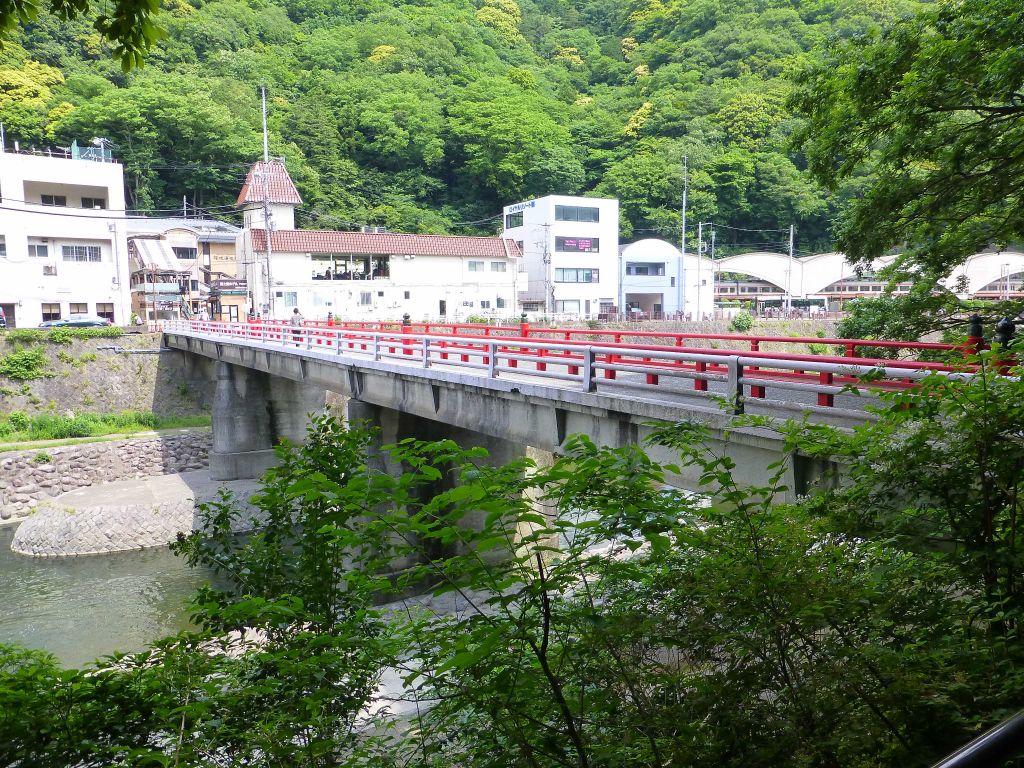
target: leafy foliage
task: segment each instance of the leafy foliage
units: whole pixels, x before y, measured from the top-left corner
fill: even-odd
[[[800,121],[786,108],[791,72],[815,58],[814,47],[831,34],[844,38],[877,25],[909,8],[909,0],[876,5],[814,0],[762,7],[753,2],[672,0],[637,4],[582,0],[560,5],[491,0],[480,2],[370,0],[346,6],[329,0],[172,0],[160,16],[167,35],[152,46],[145,69],[127,75],[109,63],[107,46],[83,18],[62,24],[45,15],[13,34],[0,63],[0,113],[9,137],[25,144],[109,138],[125,168],[129,207],[180,211],[181,200],[220,216],[233,215],[233,204],[248,164],[261,153],[258,85],[269,87],[271,152],[284,157],[304,199],[299,224],[343,228],[370,223],[408,231],[493,232],[499,205],[546,193],[590,193],[620,196],[626,234],[674,238],[680,227],[681,157],[690,156],[692,217],[744,228],[799,228],[799,247],[810,250],[829,248],[829,221],[856,187],[829,194],[804,173],[805,159],[788,144]],[[718,243],[723,253],[750,242],[750,235],[722,228]]]
[[[1005,245],[1024,235],[1019,178],[1024,167],[1021,83],[1024,79],[1024,63],[1018,53],[1019,31],[1024,20],[1024,11],[1016,0],[970,0],[935,3],[918,15],[826,51],[807,74],[794,102],[808,118],[795,135],[804,146],[810,168],[822,183],[835,187],[866,173],[872,174],[862,197],[851,201],[837,234],[838,246],[853,260],[868,262],[900,243],[910,243],[910,249],[899,258],[903,269],[927,279],[942,277],[972,254],[994,244]]]
[[[37,763],[216,765],[227,759],[257,766],[499,765],[558,766],[672,765],[926,766],[1013,705],[1020,691],[1019,563],[1012,531],[1020,472],[1019,379],[984,375],[975,379],[927,380],[921,391],[898,395],[881,422],[851,437],[832,429],[786,428],[794,450],[846,453],[852,462],[850,484],[796,504],[784,503],[789,462],[780,462],[762,487],[742,488],[733,479],[734,464],[693,424],[666,425],[652,436],[652,448],[679,453],[679,465],[658,465],[637,446],[611,450],[577,437],[549,467],[525,459],[494,467],[483,450],[412,440],[381,449],[372,434],[345,430],[329,417],[314,423],[304,448],[284,448],[255,500],[264,521],[249,538],[229,534],[236,506],[229,497],[206,507],[200,529],[176,545],[184,555],[229,577],[223,586],[203,588],[194,604],[200,631],[163,640],[149,653],[103,661],[97,671],[60,670],[42,653],[0,648],[0,747]],[[404,678],[405,714],[392,719],[376,685],[387,669]],[[696,475],[713,499],[663,489],[666,472]],[[425,598],[374,608],[374,603],[417,589]],[[952,490],[941,480],[954,460],[960,461]],[[443,600],[457,609],[435,612]]]
[[[16,349],[0,357],[0,375],[9,379],[25,381],[43,378],[54,375],[49,369],[49,360],[46,353],[42,348],[34,347]]]

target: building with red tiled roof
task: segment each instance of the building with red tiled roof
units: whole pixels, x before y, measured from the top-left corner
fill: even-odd
[[[237,200],[245,210],[244,228],[238,242],[239,265],[244,267],[254,309],[267,317],[285,319],[297,306],[307,319],[325,319],[329,312],[339,319],[398,319],[408,312],[415,320],[432,319],[464,320],[471,315],[508,318],[516,315],[521,248],[512,238],[407,234],[378,231],[348,232],[294,229],[294,207],[301,204],[300,196],[280,159],[254,163]],[[264,221],[269,208],[270,227]]]
[[[516,241],[503,238],[475,236],[459,236],[305,230],[285,230],[271,232],[271,252],[296,252],[368,254],[378,256],[402,256],[407,255],[500,258],[508,258],[522,256]],[[266,230],[256,229],[252,231],[252,247],[257,251],[264,251],[266,247]]]
[[[287,170],[283,158],[272,158],[268,161],[259,160],[251,166],[235,204],[237,208],[242,208],[244,213],[244,227],[249,228],[266,228],[265,213],[270,212],[270,228],[281,230],[294,228],[294,208],[302,203],[302,199]]]

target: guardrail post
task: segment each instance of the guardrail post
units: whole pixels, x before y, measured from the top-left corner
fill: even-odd
[[[819,392],[817,396],[817,405],[825,407],[834,407],[834,394],[830,393]],[[819,384],[830,386],[833,384],[834,376],[833,372],[819,372]]]
[[[968,335],[964,350],[967,356],[976,356],[986,348],[983,336],[984,332],[982,320],[978,314],[974,314],[969,318]]]
[[[525,338],[529,336],[529,326],[525,312],[521,314],[520,321],[520,333],[521,337]]]
[[[380,353],[379,336],[376,332],[373,335],[372,352],[374,361],[379,361],[381,357]]]
[[[547,371],[547,364],[544,362],[536,362],[536,371]],[[546,355],[546,349],[540,347],[537,351],[537,356],[543,359]]]
[[[739,358],[735,356],[728,358],[727,365],[727,396],[733,406],[733,413],[740,416],[744,411],[743,382],[743,367],[739,362]]]
[[[401,333],[407,335],[411,333],[411,318],[409,314],[405,313],[402,318]],[[413,354],[412,344],[411,340],[403,340],[403,350],[404,354],[409,355]]]
[[[646,376],[646,383],[650,385],[657,385],[659,382],[659,378],[657,374],[648,373]],[[650,363],[652,359],[649,357],[644,357],[642,362]]]
[[[592,392],[596,391],[595,368],[595,354],[592,347],[586,347],[583,351],[583,359],[582,382],[583,390],[587,392]]]
[[[498,376],[497,365],[497,346],[496,342],[491,341],[487,343],[488,352],[488,356],[485,361],[488,367],[488,378],[495,378]]]
[[[1015,325],[1011,319],[1004,317],[997,323],[995,328],[996,332],[994,339],[994,345],[999,345],[999,353],[996,365],[998,373],[1002,375],[1008,374],[1010,370],[1016,363],[1015,356],[1008,351],[1013,339],[1014,334],[1016,329]]]
[[[705,392],[708,390],[708,383],[707,379],[699,378],[694,378],[694,390]],[[695,370],[699,373],[703,373],[707,371],[707,363],[699,361],[695,363]]]
[[[422,345],[421,353],[422,357],[422,368],[430,368],[430,348],[429,350],[430,340],[427,338],[422,338]]]
[[[604,378],[610,380],[615,380],[617,372],[613,369],[609,368],[604,368]],[[606,363],[613,364],[617,362],[620,357],[614,354],[608,354],[606,357]]]

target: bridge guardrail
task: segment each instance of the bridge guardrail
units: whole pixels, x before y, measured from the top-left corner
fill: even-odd
[[[725,383],[725,396],[739,413],[748,399],[765,399],[769,390],[785,399],[786,393],[799,392],[815,395],[818,407],[835,408],[835,396],[852,388],[874,390],[914,387],[916,381],[936,371],[955,376],[970,375],[968,366],[958,369],[943,364],[913,361],[682,347],[659,345],[542,340],[519,336],[465,336],[357,329],[316,325],[291,326],[280,323],[241,323],[178,320],[165,322],[165,332],[230,339],[381,360],[393,361],[423,369],[440,367],[481,372],[485,377],[528,377],[572,383],[591,393],[601,386],[648,390],[665,395],[672,394],[672,386],[692,382],[689,389],[675,393],[722,396],[709,390],[709,382]]]
[[[962,349],[954,344],[930,342],[828,338],[830,337],[772,336],[726,333],[705,333],[619,329],[565,329],[534,327],[525,322],[515,325],[494,326],[475,323],[424,323],[393,321],[334,321],[333,326],[324,321],[310,321],[307,325],[327,328],[336,327],[348,330],[359,330],[385,332],[404,330],[408,332],[437,335],[500,337],[516,336],[526,338],[571,341],[603,341],[613,343],[629,343],[628,339],[647,339],[653,344],[668,346],[685,347],[691,342],[741,342],[747,344],[750,352],[760,351],[761,344],[798,345],[814,344],[842,348],[842,356],[858,357],[858,350],[877,348],[898,351],[941,351],[958,352]]]

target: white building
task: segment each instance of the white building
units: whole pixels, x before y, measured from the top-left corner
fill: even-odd
[[[674,244],[658,239],[645,239],[621,247],[620,256],[620,305],[627,316],[633,314],[648,318],[698,318],[714,312],[714,271],[710,261],[689,253],[682,259],[680,251]]]
[[[610,199],[553,195],[504,207],[504,237],[515,240],[522,251],[526,281],[520,288],[519,298],[525,312],[566,315],[589,318],[619,312],[618,254],[619,206],[617,199]]]
[[[34,327],[44,320],[58,319],[74,312],[102,315],[117,324],[127,324],[130,316],[129,267],[126,241],[123,170],[104,149],[79,151],[76,145],[67,156],[34,155],[0,151],[0,276],[0,302],[10,327]]]
[[[466,321],[469,316],[507,318],[515,314],[521,254],[514,241],[503,238],[406,234],[378,232],[346,232],[293,229],[294,209],[300,199],[282,162],[257,163],[250,172],[237,204],[245,209],[245,224],[238,242],[239,263],[245,267],[255,309],[266,317],[285,320],[297,306],[308,320],[325,319],[329,312],[341,320],[398,320],[407,312],[413,320]],[[271,230],[264,228],[264,192],[269,196]]]

